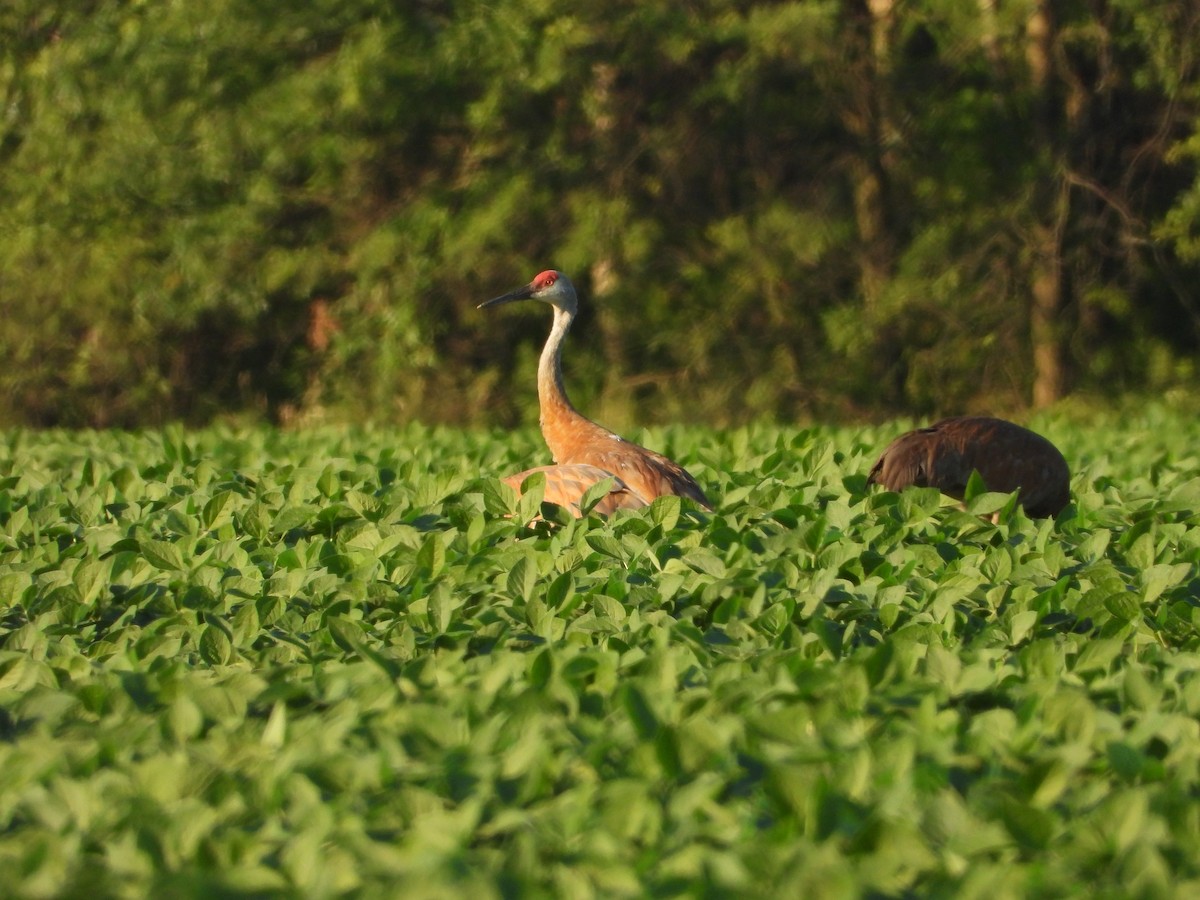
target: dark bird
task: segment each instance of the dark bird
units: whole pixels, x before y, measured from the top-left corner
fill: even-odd
[[[978,416],[961,416],[944,419],[932,425],[900,435],[886,448],[870,470],[867,484],[878,484],[891,491],[898,491],[909,486],[933,487],[961,501],[971,472],[976,470],[989,491],[1003,493],[1019,492],[1018,500],[1031,518],[1055,516],[1069,501],[1069,468],[1061,452],[1047,439],[1025,428],[1002,419]]]
[[[479,308],[529,299],[542,301],[553,307],[553,324],[539,360],[537,379],[541,430],[556,465],[540,468],[546,475],[546,498],[578,512],[578,501],[584,490],[600,478],[591,477],[598,471],[601,477],[615,476],[614,489],[598,508],[638,508],[663,495],[672,494],[690,498],[707,510],[713,507],[693,477],[680,465],[660,454],[627,441],[580,414],[568,400],[562,380],[561,355],[563,342],[578,309],[576,289],[566,274],[553,270],[542,271],[528,284],[480,304]],[[530,471],[504,479],[519,489],[520,482]],[[580,488],[578,497],[571,492]]]

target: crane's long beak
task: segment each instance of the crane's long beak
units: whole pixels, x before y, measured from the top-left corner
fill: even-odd
[[[507,293],[483,302],[476,307],[480,309],[491,306],[528,299],[532,296],[533,292],[532,285],[525,285]]]

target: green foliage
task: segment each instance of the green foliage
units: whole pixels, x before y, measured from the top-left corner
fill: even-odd
[[[1189,894],[1200,884],[1195,794],[1200,773],[1200,641],[1200,464],[1196,418],[1155,406],[1081,426],[1062,417],[1037,423],[1073,462],[1073,502],[1056,521],[1030,521],[1009,497],[970,488],[967,510],[931,491],[865,492],[865,473],[878,449],[907,423],[860,429],[670,429],[639,437],[686,463],[718,503],[712,515],[670,496],[634,513],[578,520],[521,500],[494,477],[531,465],[542,451],[535,434],[497,435],[423,428],[280,431],[4,432],[0,446],[0,871],[11,896],[307,894],[749,895]]]

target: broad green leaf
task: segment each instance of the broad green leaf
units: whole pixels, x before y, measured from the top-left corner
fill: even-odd
[[[1018,644],[1030,634],[1038,619],[1038,614],[1036,610],[1026,609],[1015,612],[1009,620],[1009,640],[1013,645]]]
[[[12,511],[4,525],[4,534],[15,537],[21,533],[29,523],[29,512],[27,507],[20,506]]]
[[[1144,602],[1148,604],[1154,602],[1168,589],[1180,583],[1185,578],[1195,573],[1194,567],[1185,563],[1179,564],[1161,564],[1151,566],[1140,573],[1139,579],[1143,588],[1144,596]]]
[[[665,531],[670,531],[676,527],[681,513],[682,502],[680,497],[668,494],[656,498],[650,506],[651,519]]]
[[[316,485],[321,495],[328,499],[332,499],[339,495],[341,486],[340,478],[331,465],[326,465],[317,480]]]
[[[452,621],[455,605],[450,591],[434,589],[429,596],[427,605],[430,625],[436,633],[442,634],[447,631]]]
[[[968,513],[978,516],[987,516],[1002,510],[1008,503],[1011,495],[1003,493],[990,492],[983,490],[973,493],[971,489],[972,485],[978,477],[978,473],[973,471],[965,495],[965,508]],[[982,486],[982,480],[977,483]]]
[[[229,662],[233,653],[232,643],[225,631],[209,624],[201,630],[199,642],[199,651],[202,658],[211,665],[223,665]]]
[[[1051,813],[1035,808],[1015,798],[1005,796],[1000,805],[1001,818],[1009,832],[1020,845],[1031,850],[1046,848],[1055,833],[1055,822]]]
[[[233,617],[231,628],[233,644],[241,649],[249,648],[258,637],[260,630],[260,619],[256,605],[252,602],[244,602]]]
[[[91,603],[97,598],[112,566],[96,557],[89,556],[79,562],[72,574],[72,578],[79,592],[82,603]]]
[[[201,518],[205,528],[212,529],[217,527],[230,519],[229,508],[234,496],[233,492],[229,490],[222,490],[214,494],[205,504]]]
[[[701,573],[716,578],[722,578],[728,573],[725,563],[713,553],[705,549],[697,548],[686,553],[683,560],[691,567]]]
[[[361,629],[358,624],[347,620],[341,617],[330,617],[327,622],[330,635],[337,646],[349,653],[355,653],[361,645]]]
[[[180,696],[175,699],[168,708],[166,715],[167,724],[176,741],[183,743],[196,737],[200,732],[204,723],[204,715],[193,700],[187,696]]]
[[[153,565],[157,568],[168,571],[181,571],[186,568],[178,544],[159,540],[145,539],[139,542],[141,554]]]
[[[614,535],[605,531],[594,531],[587,534],[585,538],[587,544],[594,550],[603,555],[624,562],[625,556],[621,543]]]
[[[527,555],[519,558],[509,571],[507,578],[507,590],[510,595],[528,601],[535,589],[538,577],[537,566],[531,556]]]
[[[33,582],[30,576],[26,572],[11,571],[0,571],[0,607],[9,608],[19,603],[23,595]]]
[[[315,518],[317,511],[315,507],[304,505],[293,505],[289,504],[280,509],[271,522],[270,530],[276,534],[282,535],[310,524]]]
[[[518,494],[512,487],[496,478],[488,478],[483,481],[483,496],[486,510],[493,515],[511,516],[517,512]]]
[[[1091,639],[1085,643],[1077,656],[1072,669],[1075,673],[1083,673],[1107,668],[1112,661],[1122,651],[1122,643],[1119,639],[1107,638]]]
[[[1141,613],[1141,597],[1135,593],[1123,591],[1111,594],[1104,599],[1104,607],[1121,621],[1129,622],[1139,617]]]
[[[241,513],[240,524],[245,533],[257,540],[265,540],[268,536],[272,520],[272,516],[269,510],[260,502],[254,502]]]
[[[543,688],[548,684],[553,670],[553,659],[550,651],[548,647],[535,655],[530,666],[529,675],[530,684],[537,688]]]
[[[430,578],[436,577],[444,568],[446,560],[446,550],[439,533],[430,533],[422,543],[421,548],[417,555],[417,564],[425,569]]]
[[[579,501],[580,515],[588,515],[600,501],[606,497],[612,490],[616,480],[612,476],[601,479],[587,488]]]
[[[553,580],[547,590],[546,597],[546,602],[551,609],[563,611],[569,606],[575,594],[575,584],[573,574],[568,571],[560,574]]]
[[[538,517],[545,490],[546,477],[544,473],[537,472],[525,479],[521,487],[521,493],[516,506],[516,517],[521,523],[529,522]]]

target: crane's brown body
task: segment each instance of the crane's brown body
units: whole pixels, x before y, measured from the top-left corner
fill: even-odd
[[[541,468],[546,474],[546,500],[553,494],[567,500],[575,488],[584,485],[578,496],[559,504],[578,512],[578,499],[590,484],[579,467],[587,467],[615,477],[624,488],[617,492],[625,497],[614,508],[630,508],[627,503],[638,502],[643,506],[660,496],[672,494],[690,498],[708,510],[712,505],[693,477],[681,466],[661,454],[627,441],[584,416],[575,409],[566,395],[561,372],[561,347],[577,310],[577,296],[569,279],[560,272],[548,270],[541,273],[529,284],[479,305],[486,306],[528,299],[536,299],[550,304],[554,310],[553,324],[539,361],[538,386],[541,431],[556,465]]]
[[[879,484],[888,490],[897,491],[909,486],[934,487],[961,501],[972,470],[977,471],[989,491],[1004,493],[1018,491],[1020,503],[1031,517],[1054,517],[1069,501],[1069,468],[1060,451],[1046,438],[1006,420],[979,416],[961,416],[942,420],[928,427],[909,432],[895,439],[883,452],[868,474],[868,484]]]
[[[604,497],[599,500],[593,508],[595,512],[607,516],[620,509],[637,509],[647,507],[647,502],[629,488],[621,479],[598,467],[584,464],[571,464],[536,467],[501,479],[520,493],[525,480],[536,473],[545,473],[546,479],[543,500],[566,508],[577,517],[582,514],[580,505],[583,495],[596,484],[607,478],[612,478],[612,486]]]

